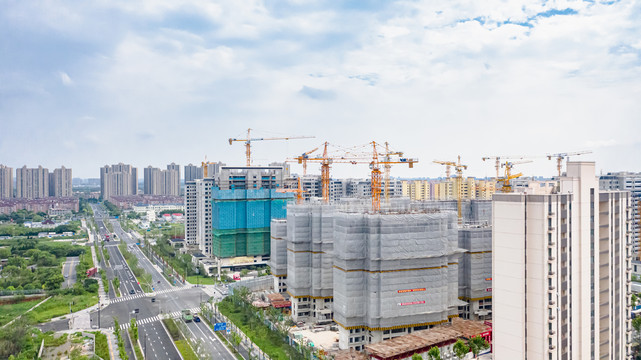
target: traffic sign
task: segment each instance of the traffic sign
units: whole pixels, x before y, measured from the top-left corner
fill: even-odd
[[[214,327],[214,331],[216,331],[227,330],[226,325],[226,323],[222,322],[224,323],[215,323]]]

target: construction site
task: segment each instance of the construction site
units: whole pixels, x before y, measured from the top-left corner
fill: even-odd
[[[292,329],[295,338],[304,337],[302,341],[322,347],[326,351],[347,350],[379,352],[374,358],[396,358],[402,354],[417,353],[420,347],[433,340],[447,346],[454,337],[440,341],[439,331],[453,336],[455,326],[476,333],[490,331],[484,335],[491,341],[492,295],[492,203],[486,196],[476,199],[463,195],[463,170],[467,169],[460,157],[455,161],[433,161],[446,167],[446,176],[457,199],[433,201],[413,201],[406,197],[390,198],[390,168],[394,163],[411,166],[419,160],[404,157],[402,152],[392,151],[389,146],[371,142],[369,152],[344,151],[339,155],[331,154],[326,143],[297,157],[287,160],[303,165],[303,174],[291,181],[284,180],[284,188],[275,191],[296,197],[296,201],[283,202],[287,197],[270,198],[270,215],[265,211],[258,231],[262,231],[265,221],[270,219],[269,262],[273,278],[273,289],[291,303],[291,316],[297,326]],[[354,198],[338,199],[330,196],[330,164],[368,164],[370,169],[370,199]],[[321,164],[321,198],[310,198],[301,184],[306,175],[308,162]],[[502,184],[501,191],[510,193],[513,180],[522,174],[511,174],[512,166],[525,162],[498,162],[502,157],[487,157],[497,161],[497,182]],[[406,336],[446,325],[451,330],[439,330],[424,336],[419,345],[408,342]],[[239,246],[237,240],[229,240],[228,254],[250,254],[249,247]],[[395,356],[387,350],[392,339],[399,339],[393,344]],[[499,167],[505,169],[505,177],[498,178]],[[377,348],[369,344],[387,343]],[[242,215],[246,210],[232,211]],[[456,176],[449,176],[453,167]],[[214,252],[219,251],[214,240]]]

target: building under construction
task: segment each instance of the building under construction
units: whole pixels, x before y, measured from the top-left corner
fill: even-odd
[[[365,344],[378,342],[447,322],[459,314],[459,307],[466,304],[459,299],[459,258],[464,250],[459,248],[456,212],[398,200],[380,213],[369,212],[363,202],[354,201],[330,205],[320,204],[288,205],[287,220],[272,220],[271,225],[271,265],[276,288],[289,294],[292,302],[292,315],[294,320],[324,325],[333,321],[339,325],[339,348],[362,350]]]
[[[459,314],[463,319],[480,320],[489,319],[492,311],[492,229],[489,225],[465,225],[458,230],[458,247],[466,250],[462,255],[459,262],[459,299],[463,300],[466,304],[461,306]]]

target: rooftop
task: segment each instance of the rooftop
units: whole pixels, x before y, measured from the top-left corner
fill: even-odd
[[[490,326],[482,322],[454,318],[451,324],[444,325],[430,329],[417,331],[410,334],[383,341],[379,343],[367,345],[365,347],[368,354],[379,359],[386,359],[395,357],[402,354],[418,352],[419,350],[429,348],[443,343],[454,342],[460,338],[468,339],[489,330]]]

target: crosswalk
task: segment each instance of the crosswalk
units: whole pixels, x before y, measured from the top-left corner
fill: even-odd
[[[176,311],[171,313],[158,315],[151,317],[146,318],[137,320],[136,323],[139,326],[143,325],[162,320],[168,318],[177,318],[182,315],[182,311]],[[130,328],[130,323],[125,323],[123,324],[119,324],[119,328],[122,330],[126,330]],[[199,307],[195,307],[190,309],[189,309],[192,314],[196,314],[200,312],[201,308]],[[114,326],[110,327],[109,326],[109,330],[114,331]]]
[[[107,305],[137,299],[144,297],[154,297],[158,295],[179,291],[189,287],[190,286],[183,286],[179,287],[175,287],[167,289],[151,292],[153,293],[141,293],[110,299],[104,303]]]

